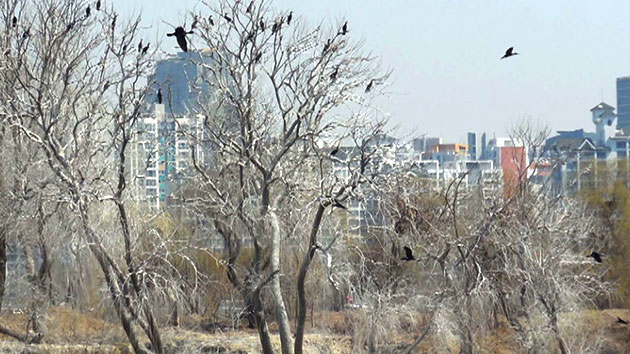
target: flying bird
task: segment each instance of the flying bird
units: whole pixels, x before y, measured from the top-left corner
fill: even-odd
[[[13,16],[12,21],[12,27],[16,27],[18,22],[18,18],[15,16]]]
[[[503,59],[516,55],[520,54],[518,53],[513,51],[514,49],[514,47],[511,47],[507,49],[503,57],[500,58]]]
[[[348,22],[346,21],[342,27],[341,33],[342,35],[346,35],[348,31],[348,27],[347,26]]]
[[[172,37],[170,36],[175,36],[177,40],[178,44],[183,51],[186,52],[188,51],[186,36],[187,34],[191,34],[194,32],[190,31],[186,32],[184,28],[180,26],[178,26],[173,33],[168,33],[167,36]]]
[[[208,19],[208,21],[210,25],[210,26],[214,26],[214,21],[212,17],[212,15],[210,15]]]
[[[88,5],[85,11],[86,15],[86,18],[90,16],[91,10],[89,5]]]
[[[229,22],[233,21],[232,20],[231,16],[230,18],[229,16],[226,12],[223,16],[224,18],[225,19]]]
[[[101,1],[99,0],[96,2],[96,10],[99,11],[100,11],[101,5]]]
[[[625,320],[620,318],[621,317],[617,317],[617,319],[616,323],[619,323],[624,325],[628,325],[628,321]]]
[[[417,259],[413,256],[413,252],[408,246],[404,246],[405,255],[406,256],[400,259],[406,261],[412,261]]]
[[[141,49],[143,50],[142,51],[141,54],[143,55],[147,53],[150,45],[150,43],[147,43],[145,47]]]
[[[158,89],[157,95],[157,99],[159,104],[162,104],[163,100],[162,93],[161,94],[161,89]]]
[[[365,90],[366,93],[369,93],[371,90],[373,86],[373,84],[375,80],[373,79],[372,79],[367,86]]]
[[[602,263],[602,261],[601,254],[597,252],[594,251],[589,255],[586,257],[592,257],[596,262],[601,263]]]
[[[292,18],[293,11],[290,11],[290,12],[287,18],[287,25],[290,25]]]

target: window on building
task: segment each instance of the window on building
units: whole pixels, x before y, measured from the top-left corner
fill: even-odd
[[[625,150],[626,146],[626,142],[617,142],[616,145],[617,149],[621,149]]]
[[[156,186],[156,180],[154,179],[147,179],[146,182],[146,186]]]

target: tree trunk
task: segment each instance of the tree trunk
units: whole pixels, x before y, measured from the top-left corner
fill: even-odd
[[[271,282],[271,291],[274,303],[275,316],[278,323],[281,342],[282,352],[284,354],[293,354],[293,345],[289,320],[285,304],[281,290],[280,277],[280,240],[281,238],[279,225],[277,217],[274,212],[269,212],[268,215],[271,226],[272,237],[271,256],[271,273],[276,273]]]
[[[3,303],[5,290],[7,269],[7,261],[6,238],[6,231],[3,227],[0,236],[0,310],[1,312]]]
[[[311,230],[309,245],[307,252],[304,257],[298,274],[297,287],[298,308],[296,322],[295,354],[303,354],[303,344],[304,330],[306,318],[306,306],[305,283],[307,273],[312,259],[314,255],[317,238],[317,233],[319,229],[325,208],[324,206],[320,204],[317,211]]]
[[[274,354],[273,345],[272,347],[271,339],[266,320],[264,310],[260,296],[260,292],[254,292],[252,297],[253,302],[251,307],[253,310],[253,316],[257,330],[258,330],[260,340],[263,354]]]

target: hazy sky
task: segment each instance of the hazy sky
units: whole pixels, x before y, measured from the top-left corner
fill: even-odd
[[[381,56],[384,66],[393,70],[389,96],[381,101],[382,108],[391,114],[391,123],[400,127],[399,136],[410,133],[443,136],[447,141],[464,140],[468,130],[504,136],[506,128],[522,118],[529,117],[548,123],[554,131],[583,128],[594,131],[589,110],[602,100],[616,107],[615,78],[630,75],[630,0],[386,0],[276,0],[273,5],[279,9],[294,10],[294,16],[301,16],[313,23],[320,21],[336,22],[346,18],[349,22],[350,34],[364,40],[366,50]],[[146,26],[162,35],[171,29],[162,22],[181,23],[186,19],[187,9],[204,9],[196,0],[110,0],[121,12],[129,14],[141,12]],[[498,60],[511,45],[522,55],[505,60]],[[175,52],[170,41],[162,40],[163,49]]]

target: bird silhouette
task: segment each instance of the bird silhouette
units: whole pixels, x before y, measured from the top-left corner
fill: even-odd
[[[147,43],[145,47],[141,49],[143,50],[142,51],[141,54],[143,55],[147,53],[150,45],[150,43]]]
[[[24,31],[22,37],[23,40],[25,40],[30,36],[30,32],[28,28],[27,30]]]
[[[513,51],[514,49],[515,48],[511,47],[507,49],[503,57],[500,58],[503,59],[516,55],[520,54],[518,53]]]
[[[214,21],[212,15],[210,15],[208,19],[208,21],[210,25],[210,26],[214,26]]]
[[[282,21],[278,22],[275,22],[272,28],[272,33],[276,33],[277,32],[281,29]]]
[[[406,256],[400,259],[406,261],[412,261],[417,259],[413,256],[413,252],[408,246],[404,246],[405,255]]]
[[[175,36],[177,40],[178,44],[183,51],[187,53],[188,49],[186,37],[187,34],[191,34],[194,32],[190,31],[186,31],[183,27],[179,26],[178,25],[173,33],[168,33],[167,36],[172,37],[170,36]]]
[[[101,1],[99,0],[96,2],[96,10],[99,11],[100,11],[101,5]]]
[[[328,39],[326,44],[325,44],[323,48],[322,55],[326,53],[330,47],[331,43],[331,39]]]
[[[287,18],[287,25],[290,25],[292,19],[293,11],[290,11],[290,12]]]
[[[12,21],[12,27],[16,27],[18,22],[18,18],[15,16],[13,16]]]
[[[339,67],[337,66],[334,71],[329,75],[331,76],[329,76],[332,81],[335,81],[337,77],[339,69]]]
[[[602,261],[601,254],[597,252],[594,251],[589,255],[586,257],[592,257],[596,262],[601,263],[602,263]]]
[[[232,20],[232,19],[226,12],[223,16],[226,21],[231,22]]]
[[[617,319],[616,323],[619,323],[624,325],[628,325],[628,321],[625,320],[620,318],[621,317],[617,317]]]
[[[342,35],[346,35],[348,31],[348,27],[347,26],[348,22],[346,21],[342,27],[341,33]]]
[[[85,11],[86,17],[87,19],[90,16],[91,10],[89,5],[88,5]]]
[[[143,48],[143,43],[141,39],[138,45],[138,52],[141,52]]]
[[[263,31],[264,33],[265,29],[265,24],[263,20],[261,19],[259,24],[261,29],[261,31]]]
[[[373,79],[372,79],[367,86],[365,90],[366,93],[369,93],[371,90],[373,86],[373,84],[375,80]]]
[[[261,59],[262,55],[262,52],[258,52],[258,53],[255,57],[255,59],[254,59],[256,63],[259,63]]]
[[[163,100],[162,93],[161,94],[161,89],[158,89],[157,95],[157,99],[159,104],[162,104]]]
[[[339,151],[339,147],[334,148],[330,153],[330,156],[335,156]]]
[[[115,29],[117,17],[116,13],[113,17],[111,24],[112,31],[116,30]]]
[[[198,18],[195,16],[191,25],[191,29],[195,29],[198,23]]]
[[[253,8],[254,2],[253,0],[252,0],[248,6],[246,10],[246,13],[251,13]]]

